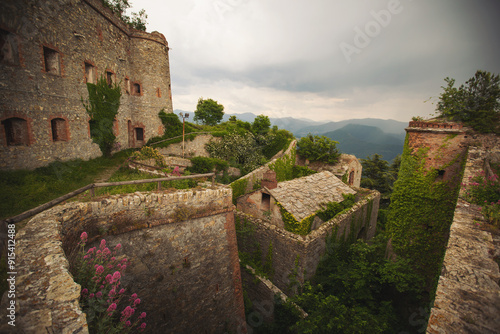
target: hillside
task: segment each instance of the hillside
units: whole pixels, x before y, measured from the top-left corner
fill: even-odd
[[[319,125],[308,126],[302,127],[299,131],[293,132],[296,137],[301,137],[307,135],[308,133],[317,134],[317,135],[322,134],[340,129],[344,127],[349,124],[355,124],[369,126],[378,128],[382,131],[389,134],[393,134],[400,135],[405,133],[404,129],[408,126],[408,122],[401,122],[393,120],[387,120],[371,118],[367,118],[365,119],[355,119],[347,120],[336,122],[331,122]]]
[[[382,155],[384,160],[391,161],[399,154],[402,154],[405,135],[403,133],[398,135],[386,133],[377,127],[357,124],[349,124],[341,128],[333,131],[322,134],[340,143],[336,146],[344,153],[353,154],[358,158],[365,158],[376,153]]]

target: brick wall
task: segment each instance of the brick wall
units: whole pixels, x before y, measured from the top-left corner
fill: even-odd
[[[172,112],[172,104],[169,94],[162,94],[158,98],[156,91],[168,92],[171,86],[167,40],[159,33],[147,33],[133,30],[122,22],[98,0],[40,1],[16,1],[0,2],[0,28],[8,33],[19,56],[19,61],[0,61],[0,117],[2,121],[10,117],[18,117],[31,120],[27,135],[31,139],[27,145],[7,145],[3,123],[0,127],[0,169],[36,168],[55,160],[84,159],[95,158],[101,154],[99,148],[89,137],[88,116],[80,100],[88,96],[86,85],[87,78],[85,63],[94,66],[94,80],[107,72],[111,73],[112,80],[118,83],[122,89],[121,105],[116,120],[117,141],[121,149],[140,146],[150,138],[158,135],[161,123],[157,113],[164,107],[166,112]],[[52,131],[49,120],[56,116],[65,119],[70,135],[69,140],[52,142]],[[141,96],[133,95],[125,86],[126,76],[131,82],[141,82]],[[136,141],[134,130],[137,126],[144,129],[144,141]],[[47,70],[47,63],[57,62],[58,71]],[[46,62],[47,54],[52,58]]]

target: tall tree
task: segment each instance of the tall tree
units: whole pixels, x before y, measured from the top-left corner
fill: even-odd
[[[361,182],[361,186],[367,188],[379,190],[384,198],[388,198],[392,190],[392,185],[395,179],[394,174],[389,166],[388,162],[382,159],[382,156],[378,154],[375,154],[365,159],[360,159],[363,167]]]
[[[202,124],[209,125],[215,125],[219,123],[222,119],[224,114],[224,106],[220,104],[212,99],[204,99],[200,97],[197,104],[197,108],[195,112],[194,121],[196,122],[200,121]]]
[[[87,83],[87,87],[89,95],[90,96],[86,104],[82,97],[82,102],[91,119],[90,122],[90,133],[94,142],[98,144],[104,156],[110,156],[116,137],[113,132],[113,122],[117,114],[120,105],[121,91],[120,87],[115,83],[110,86],[104,76],[101,77],[96,84]]]
[[[500,116],[500,77],[489,72],[478,70],[475,75],[459,87],[454,87],[455,80],[448,77],[444,79],[447,83],[447,87],[442,87],[444,91],[441,94],[437,106],[437,110],[441,116],[453,120],[463,122],[480,132],[500,132],[499,126]]]
[[[252,132],[256,135],[261,135],[267,133],[270,129],[271,123],[268,116],[262,115],[260,115],[255,117],[254,121],[252,124]]]

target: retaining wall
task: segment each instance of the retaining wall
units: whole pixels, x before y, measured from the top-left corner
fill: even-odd
[[[42,332],[60,333],[86,331],[85,316],[77,306],[81,287],[75,283],[68,271],[68,259],[84,230],[96,244],[104,237],[109,245],[122,244],[123,253],[131,262],[125,272],[122,280],[130,293],[137,293],[141,299],[140,310],[147,312],[148,333],[221,333],[225,331],[245,332],[245,320],[231,192],[227,186],[210,189],[196,189],[172,192],[156,192],[114,196],[86,203],[70,203],[54,208],[34,217],[17,235],[18,274],[17,279],[17,325],[29,332]]]

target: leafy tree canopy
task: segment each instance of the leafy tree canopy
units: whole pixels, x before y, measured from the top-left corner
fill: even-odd
[[[271,123],[268,116],[262,115],[260,115],[255,117],[254,121],[252,124],[252,132],[257,135],[258,134],[263,134],[267,133],[270,129]]]
[[[200,97],[197,104],[197,108],[195,112],[194,121],[196,122],[200,122],[205,125],[215,125],[219,123],[222,119],[224,114],[224,106],[220,104],[212,99],[204,99]]]
[[[437,109],[441,116],[453,120],[463,122],[480,132],[494,132],[499,133],[500,109],[500,77],[489,72],[478,70],[474,76],[468,80],[458,88],[454,87],[455,80],[448,77],[444,79],[447,84],[447,87],[442,86],[443,90],[439,98]]]
[[[146,31],[146,23],[147,15],[144,9],[140,9],[139,13],[132,12],[130,17],[125,14],[126,10],[131,7],[131,6],[128,0],[103,0],[103,4],[110,9],[115,13],[127,24],[131,27],[138,30],[142,31]]]
[[[400,156],[396,157],[391,165],[386,161],[382,159],[382,155],[375,154],[365,159],[360,159],[363,167],[361,182],[362,187],[371,189],[375,189],[381,192],[382,196],[388,198],[390,195],[394,181],[396,180],[401,160]]]
[[[311,161],[319,161],[332,164],[336,163],[341,154],[335,145],[339,143],[325,136],[320,136],[309,134],[307,136],[300,138],[297,144],[297,153],[302,157],[310,160]]]
[[[117,114],[120,105],[121,91],[120,87],[115,82],[112,86],[108,85],[106,78],[102,75],[96,84],[87,83],[87,87],[89,95],[90,96],[86,104],[82,97],[82,102],[87,112],[91,118],[90,125],[90,133],[94,142],[98,144],[104,156],[111,156],[111,153],[116,137],[113,132],[113,122]]]

